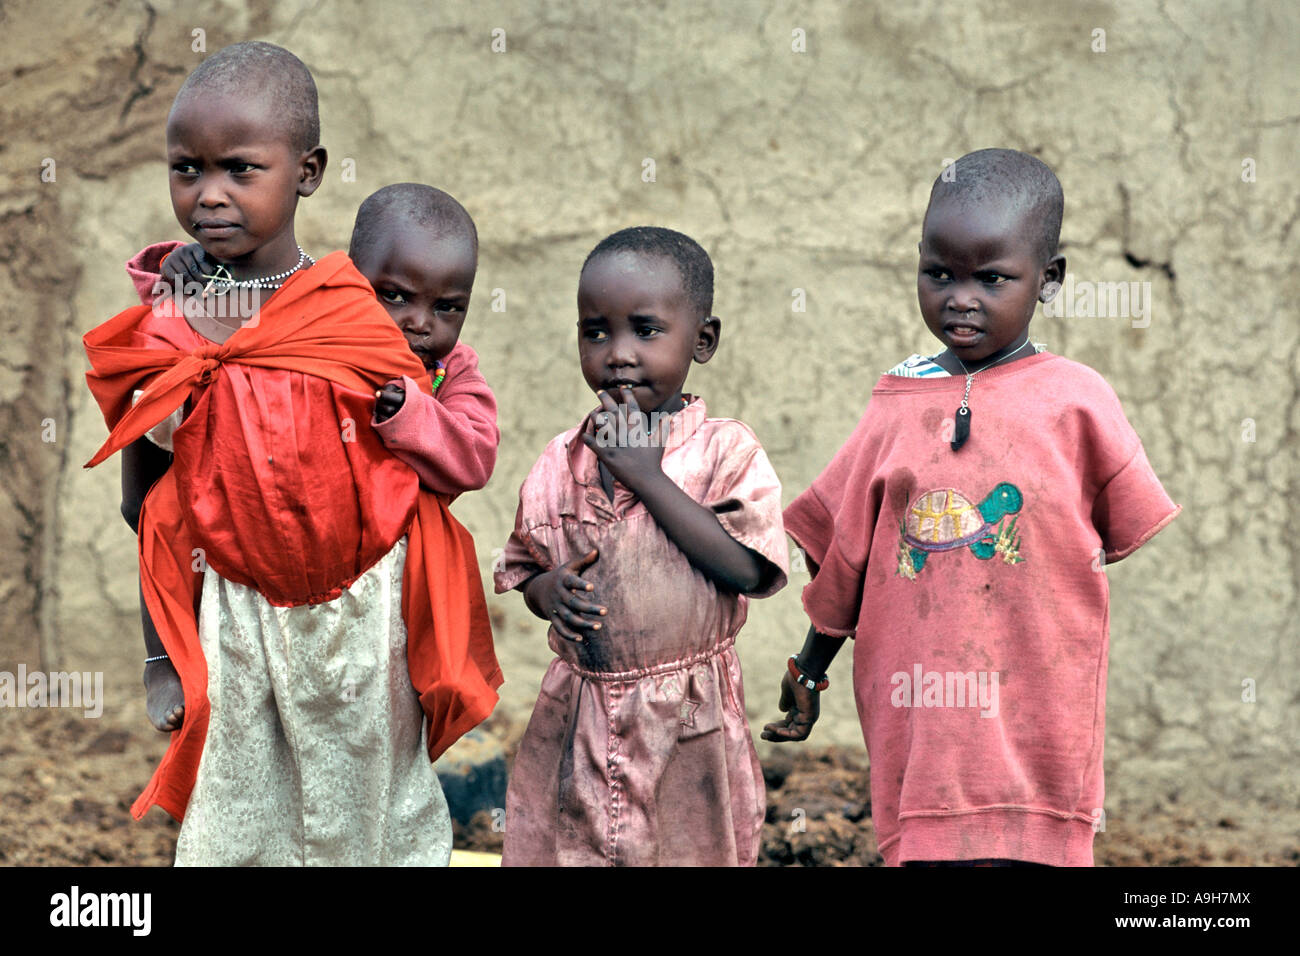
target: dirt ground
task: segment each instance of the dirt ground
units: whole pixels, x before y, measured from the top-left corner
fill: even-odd
[[[0,717],[0,865],[163,866],[171,864],[179,825],[156,809],[141,823],[131,820],[128,807],[147,780],[166,743],[142,723],[139,729],[89,721],[70,711],[46,710],[9,710]],[[865,754],[845,748],[808,748],[776,752],[763,763],[769,797],[761,866],[881,866],[871,822]],[[1096,864],[1114,866],[1300,865],[1300,833],[1279,828],[1275,810],[1261,807],[1253,814],[1239,809],[1231,816],[1177,803],[1176,799],[1110,821],[1096,840]],[[492,830],[490,814],[485,811],[456,833],[456,848],[499,853],[503,835]],[[505,740],[511,755],[524,726],[494,719],[492,729]]]

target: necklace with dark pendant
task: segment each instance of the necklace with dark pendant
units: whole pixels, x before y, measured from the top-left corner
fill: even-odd
[[[1030,343],[1027,331],[1025,341],[1015,349],[1000,359],[973,372],[968,369],[959,357],[953,355],[961,366],[966,376],[964,393],[959,407],[954,415],[954,433],[950,445],[954,452],[959,451],[970,436],[971,416],[969,398],[974,376],[1011,358]]]

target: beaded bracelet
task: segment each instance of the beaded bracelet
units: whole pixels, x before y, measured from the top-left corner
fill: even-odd
[[[797,662],[797,655],[791,655],[788,661],[788,669],[797,682],[811,691],[818,692],[826,690],[829,686],[828,677],[824,675],[819,680],[811,678],[804,674]]]
[[[146,664],[162,660],[166,660],[169,659],[166,653],[159,655],[145,658],[145,661]]]

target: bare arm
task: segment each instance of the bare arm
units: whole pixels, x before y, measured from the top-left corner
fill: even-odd
[[[736,593],[747,593],[759,590],[766,579],[767,562],[759,555],[738,542],[728,534],[712,511],[691,498],[662,472],[658,470],[631,487],[666,534],[697,568],[718,586]]]
[[[780,684],[779,709],[785,713],[784,719],[765,724],[761,735],[762,739],[775,742],[795,742],[807,739],[820,714],[820,691],[810,689],[794,679],[787,667]],[[825,676],[830,663],[843,646],[846,639],[823,634],[810,626],[803,648],[796,657],[796,665],[805,676],[815,680]]]
[[[818,632],[814,627],[810,627],[803,646],[797,657],[797,663],[806,675],[821,676],[825,675],[831,662],[844,645],[846,638],[835,637]]]
[[[171,463],[171,454],[158,446],[144,436],[122,450],[121,480],[122,492],[121,513],[133,532],[138,533],[139,518],[144,499],[152,485],[167,471]]]
[[[122,450],[122,494],[121,513],[134,532],[138,533],[143,502],[150,488],[170,468],[172,455],[143,437]],[[144,681],[147,692],[146,710],[151,721],[159,731],[170,732],[180,728],[184,715],[184,699],[179,677],[171,661],[164,659],[146,663],[144,669]],[[150,614],[141,588],[139,595],[141,622],[147,658],[156,658],[166,653]]]

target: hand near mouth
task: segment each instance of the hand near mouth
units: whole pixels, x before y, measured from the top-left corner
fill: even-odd
[[[640,410],[630,386],[624,385],[619,388],[619,403],[604,389],[597,393],[601,403],[601,410],[594,413],[591,418],[596,430],[595,434],[583,433],[583,440],[613,477],[635,493],[640,494],[639,488],[663,475],[661,464],[664,449],[658,429],[651,428],[646,415]]]

